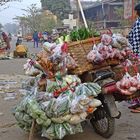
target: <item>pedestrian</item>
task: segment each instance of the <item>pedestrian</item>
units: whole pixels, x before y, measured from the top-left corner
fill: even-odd
[[[37,47],[38,48],[39,41],[38,32],[36,30],[33,34],[34,47],[34,48]]]
[[[133,51],[133,52],[136,56],[140,57],[140,4],[138,4],[137,6],[136,4],[134,11],[135,9],[135,15],[137,19],[136,20],[129,34],[128,40],[129,38],[129,43],[131,44]],[[137,98],[137,99],[130,101],[130,102],[132,106],[128,108],[132,109],[131,110],[131,112],[136,113],[140,113],[140,98]]]
[[[46,30],[43,34],[43,39],[44,43],[47,42],[48,42],[48,34]]]
[[[10,50],[11,46],[10,45],[10,41],[8,35],[4,32],[2,32],[2,37],[4,41],[6,44],[6,50]]]
[[[22,39],[23,38],[19,37],[18,36],[16,44],[20,44],[22,43]],[[18,45],[16,45],[16,46],[17,46]]]

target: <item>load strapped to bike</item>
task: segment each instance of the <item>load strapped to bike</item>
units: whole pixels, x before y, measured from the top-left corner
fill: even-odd
[[[49,139],[63,139],[64,136],[83,132],[82,123],[89,119],[96,132],[106,138],[109,138],[114,133],[115,118],[120,118],[120,113],[117,108],[115,101],[122,101],[131,99],[140,96],[139,91],[140,87],[139,64],[139,59],[133,55],[128,43],[127,39],[119,34],[117,34],[110,36],[105,34],[100,37],[93,37],[83,40],[67,43],[68,38],[62,43],[45,43],[43,47],[44,50],[36,55],[31,57],[24,66],[25,73],[28,75],[33,77],[23,83],[23,89],[25,89],[27,94],[17,107],[15,107],[14,114],[19,126],[26,131],[30,132],[30,140],[31,140],[34,133],[34,131],[40,132],[42,137],[45,137]]]

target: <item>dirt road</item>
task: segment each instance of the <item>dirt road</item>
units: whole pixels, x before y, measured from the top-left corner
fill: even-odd
[[[12,60],[8,60],[0,61],[0,82],[5,81],[10,81],[9,86],[2,84],[0,84],[0,140],[28,140],[28,134],[27,134],[20,129],[16,124],[16,122],[13,116],[12,115],[12,108],[21,100],[22,96],[19,91],[21,84],[22,80],[27,78],[24,74],[23,69],[22,67],[26,60],[24,59],[16,59]],[[140,125],[140,114],[133,114],[127,109],[127,105],[126,103],[122,103],[117,105],[122,113],[122,117],[118,120],[116,120],[116,127],[115,134],[108,140],[140,140],[140,129],[139,131]],[[68,136],[63,139],[65,140],[105,140],[105,139],[96,134],[90,125],[87,125],[85,129],[84,133],[75,135],[73,136]],[[36,140],[44,140],[44,139],[37,136],[33,139]],[[8,99],[10,93],[11,95],[15,97],[12,99]],[[37,51],[32,48],[31,49],[33,51]]]

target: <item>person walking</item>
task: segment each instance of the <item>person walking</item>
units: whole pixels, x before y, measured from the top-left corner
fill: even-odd
[[[39,41],[38,32],[36,30],[33,34],[34,45],[34,49],[36,46],[38,48]]]
[[[129,35],[128,39],[130,44],[131,44],[133,52],[136,56],[140,57],[140,4],[139,4],[137,5],[136,5],[134,10],[135,10],[136,21],[135,22],[129,34]],[[140,98],[135,99],[130,101],[131,106],[129,107],[131,110],[131,112],[136,113],[140,113]]]
[[[46,30],[43,34],[43,40],[44,44],[46,42],[48,42],[48,34]]]
[[[8,35],[4,32],[2,32],[2,37],[4,41],[6,44],[6,50],[10,50],[11,46],[10,45],[10,41]]]

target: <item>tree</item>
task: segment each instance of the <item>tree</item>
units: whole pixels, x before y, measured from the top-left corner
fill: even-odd
[[[6,4],[7,3],[11,2],[11,0],[4,0],[0,0],[0,6],[2,6]],[[21,2],[21,0],[12,0],[13,1],[17,1]]]
[[[43,9],[48,10],[49,10],[54,14],[60,19],[63,19],[68,18],[68,14],[71,12],[70,0],[41,0],[42,5]]]
[[[52,13],[48,13],[48,15],[45,11],[43,12],[38,8],[37,7],[35,4],[32,4],[31,6],[26,9],[22,9],[27,13],[22,16],[19,16],[15,18],[13,18],[17,21],[18,21],[19,24],[22,28],[27,29],[27,28],[30,29],[31,32],[34,32],[35,30],[40,31],[46,31],[44,30],[50,31],[56,26],[57,26],[58,23],[61,23],[59,22],[57,22],[57,18],[53,18],[55,17]]]

